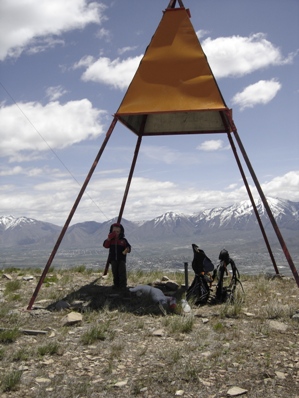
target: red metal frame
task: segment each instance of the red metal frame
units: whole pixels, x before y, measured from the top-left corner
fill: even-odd
[[[137,141],[131,167],[126,186],[123,198],[118,217],[117,222],[120,223],[121,221],[126,202],[134,171],[139,151],[142,139],[142,135],[140,135],[137,140]],[[107,275],[109,268],[109,255],[106,262],[106,264],[103,275]]]
[[[168,7],[166,8],[175,8],[176,2],[177,0],[171,0],[169,3]],[[181,8],[185,8],[183,4],[182,0],[178,0],[178,1],[179,4]]]
[[[280,274],[272,251],[269,242],[264,228],[253,197],[248,183],[241,163],[237,153],[237,151],[230,133],[227,133],[229,141],[237,163],[245,186],[252,205],[259,225],[266,245],[275,270],[276,274]]]
[[[232,118],[232,111],[227,108],[219,110],[225,127],[224,131],[209,131],[167,132],[153,134],[144,132],[147,115],[144,115],[139,131],[134,131],[127,125],[125,121],[120,119],[120,116],[115,115],[106,135],[102,145],[96,157],[65,223],[50,256],[30,301],[27,309],[31,310],[38,293],[48,271],[57,252],[63,238],[81,199],[87,186],[98,163],[118,120],[138,136],[134,154],[123,198],[118,217],[118,222],[121,222],[131,183],[135,167],[143,136],[172,135],[205,134],[226,133],[250,199],[265,242],[276,273],[279,274],[278,269],[266,234],[257,209],[248,183],[234,143],[233,136],[237,143],[262,201],[274,230],[287,260],[294,276],[296,282],[299,288],[299,277],[290,254],[269,206],[242,143]],[[175,9],[176,0],[170,0],[167,9]],[[108,273],[109,263],[107,259],[104,275]],[[182,0],[178,0],[180,7],[185,9]]]
[[[247,155],[237,131],[236,126],[235,126],[231,116],[231,112],[227,112],[227,116],[233,133],[247,166],[253,180],[257,189],[261,199],[265,208],[270,221],[277,236],[279,242],[283,251],[288,262],[293,275],[298,287],[299,287],[299,276],[290,254],[273,215],[266,198],[263,192],[255,173]]]
[[[251,202],[271,259],[276,273],[279,273],[269,242],[263,226],[257,209],[248,183],[237,152],[231,133],[233,134],[257,189],[266,210],[271,223],[291,269],[298,287],[299,287],[299,277],[293,261],[269,206],[244,148],[233,121],[231,111],[227,109],[223,114],[224,119],[226,119],[227,131],[221,132],[227,134],[229,141]],[[27,308],[27,310],[31,310],[45,277],[57,252],[63,238],[82,197],[96,167],[107,144],[117,122],[118,118],[115,116],[107,132],[103,143],[79,193],[49,258]],[[118,217],[118,222],[121,222],[122,217],[129,191],[136,163],[140,148],[143,135],[143,131],[147,116],[145,115],[143,123],[139,132],[132,162],[123,198]],[[109,267],[108,258],[103,275],[107,274]],[[204,132],[199,133],[204,135]]]
[[[57,252],[59,247],[68,227],[77,208],[83,195],[88,184],[105,148],[113,131],[117,121],[115,116],[107,132],[103,143],[96,157],[88,174],[82,187],[72,208],[59,236],[41,276],[27,308],[27,310],[31,310],[39,291],[48,271]]]

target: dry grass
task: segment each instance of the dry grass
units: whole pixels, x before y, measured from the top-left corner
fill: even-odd
[[[13,278],[8,281],[0,272],[0,361],[0,390],[3,397],[117,397],[123,395],[129,397],[172,397],[179,393],[186,397],[225,397],[233,385],[247,390],[246,397],[299,397],[299,322],[291,318],[299,308],[298,296],[299,290],[294,280],[286,278],[267,279],[262,276],[242,277],[245,295],[239,291],[234,303],[199,307],[192,306],[192,313],[186,316],[181,314],[179,305],[174,313],[163,314],[155,304],[132,297],[118,296],[111,289],[111,275],[106,279],[99,279],[99,273],[93,273],[84,266],[65,271],[51,269],[41,289],[32,310],[25,311],[37,283],[39,275],[36,270],[4,270]],[[142,271],[128,273],[129,285],[152,283],[162,278],[163,272],[146,273]],[[66,326],[62,323],[64,318],[71,311],[80,311],[83,318],[82,323]],[[184,275],[179,272],[166,275],[180,285],[184,283]],[[60,311],[56,310],[55,304],[60,300],[67,301],[71,307]],[[45,330],[46,334],[25,334],[26,330]],[[32,281],[26,281],[22,276],[31,274],[36,278]],[[285,328],[280,331],[272,325],[273,320]],[[177,298],[184,297],[184,288],[175,293]]]

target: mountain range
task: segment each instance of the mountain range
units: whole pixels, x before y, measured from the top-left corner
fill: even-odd
[[[210,209],[191,215],[180,213],[168,212],[151,220],[136,222],[123,219],[122,223],[125,229],[127,239],[135,250],[135,254],[131,258],[138,263],[147,263],[154,258],[158,261],[165,262],[165,258],[173,257],[177,262],[189,255],[192,243],[199,243],[204,249],[212,252],[215,257],[220,247],[228,247],[235,252],[237,248],[244,251],[257,253],[264,248],[265,244],[253,209],[250,200],[246,200],[230,206]],[[42,257],[46,258],[54,246],[61,231],[62,227],[46,222],[25,217],[16,218],[11,216],[0,216],[0,247],[3,254],[1,262],[6,265],[19,265],[19,258],[28,265],[28,255],[35,266],[37,260]],[[77,261],[95,263],[102,257],[107,255],[101,244],[106,237],[113,219],[102,223],[91,221],[75,224],[69,227],[63,239],[59,249],[60,264],[64,262],[69,264]],[[267,201],[274,217],[288,245],[295,249],[296,257],[298,252],[299,222],[299,202],[293,202],[288,200],[268,197]],[[270,242],[277,239],[262,202],[258,200],[257,208]],[[276,251],[281,252],[280,247]]]

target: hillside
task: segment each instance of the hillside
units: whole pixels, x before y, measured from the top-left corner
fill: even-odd
[[[266,279],[262,277],[247,277],[242,279],[245,295],[239,295],[237,301],[231,305],[223,304],[192,307],[192,314],[184,315],[181,310],[180,298],[184,296],[181,273],[129,273],[129,285],[154,283],[166,276],[178,284],[179,290],[164,292],[177,298],[178,305],[174,312],[162,313],[158,306],[147,300],[127,294],[121,295],[111,289],[111,275],[106,279],[81,267],[68,271],[50,271],[31,311],[25,311],[40,275],[32,270],[10,270],[6,274],[0,272],[0,291],[1,307],[0,330],[0,387],[1,397],[27,398],[120,397],[185,397],[220,398],[235,396],[273,398],[297,398],[299,389],[299,313],[298,288],[292,279]]]

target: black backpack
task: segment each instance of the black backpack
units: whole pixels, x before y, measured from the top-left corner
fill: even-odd
[[[214,270],[214,266],[210,259],[206,255],[204,251],[200,249],[196,244],[192,244],[193,253],[194,255],[192,263],[192,268],[195,272],[195,276],[193,281],[186,293],[186,297],[187,301],[190,301],[196,305],[205,304],[208,302],[210,295],[210,289],[209,285],[212,281],[212,277],[208,274]]]
[[[243,293],[244,291],[242,284],[240,280],[240,274],[235,264],[234,260],[230,258],[227,250],[224,249],[220,251],[219,257],[220,263],[217,268],[214,272],[213,277],[213,281],[217,276],[218,282],[216,288],[216,292],[214,300],[219,303],[228,302],[232,303],[235,299],[235,293],[238,282],[241,286]],[[228,271],[227,266],[230,265],[232,274],[231,277],[230,282],[228,286],[224,286],[224,277],[225,273],[228,277]]]

